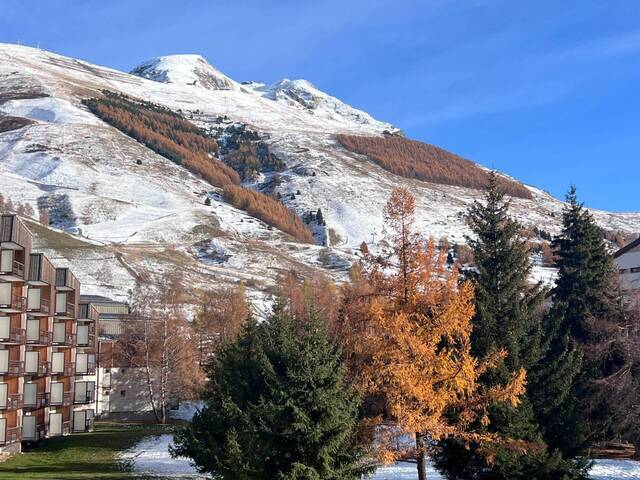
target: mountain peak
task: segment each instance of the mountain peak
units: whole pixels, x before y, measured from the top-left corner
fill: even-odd
[[[208,63],[205,58],[197,54],[177,54],[157,57],[144,62],[135,67],[130,73],[153,81],[183,85],[190,85],[211,90],[239,90],[238,84]]]

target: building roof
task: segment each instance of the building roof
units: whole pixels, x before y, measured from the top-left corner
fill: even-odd
[[[613,257],[616,258],[626,253],[631,250],[640,245],[640,235],[638,238],[628,244],[624,246],[614,253]]]
[[[116,301],[108,297],[97,295],[91,295],[82,294],[80,297],[80,303],[103,304],[129,305],[125,302]]]

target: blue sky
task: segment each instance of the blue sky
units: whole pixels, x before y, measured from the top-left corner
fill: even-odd
[[[0,0],[0,42],[20,42],[127,71],[143,60],[171,53],[199,53],[233,79],[270,82],[283,78],[306,78],[322,89],[401,128],[410,137],[436,144],[562,197],[570,184],[576,184],[580,195],[589,206],[618,211],[640,211],[640,158],[640,3],[634,0],[614,1],[422,0],[264,1],[164,1],[158,0],[62,1]]]

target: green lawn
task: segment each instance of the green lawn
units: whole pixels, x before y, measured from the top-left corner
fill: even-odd
[[[108,479],[137,478],[132,474],[127,474],[127,466],[116,461],[116,454],[133,446],[144,437],[168,433],[172,430],[172,426],[140,424],[96,423],[95,432],[48,439],[40,447],[12,457],[0,464],[0,480],[19,480],[42,479],[52,480],[77,479]]]

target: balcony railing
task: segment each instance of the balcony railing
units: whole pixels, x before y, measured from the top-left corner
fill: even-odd
[[[26,375],[37,376],[48,376],[51,369],[51,363],[46,361],[43,361],[38,364],[35,371],[27,371],[25,367],[25,373]]]
[[[21,432],[21,427],[11,427],[6,429],[5,433],[5,437],[4,442],[0,441],[0,445],[6,445],[18,442],[20,440]]]
[[[95,334],[93,333],[89,333],[88,337],[86,341],[87,342],[82,342],[79,340],[77,340],[76,346],[85,348],[85,353],[87,348],[94,348],[94,350],[96,345],[95,338]]]
[[[17,360],[10,360],[8,363],[8,368],[4,371],[0,370],[0,375],[8,375],[12,376],[21,375],[24,373],[24,362]]]
[[[39,440],[45,438],[48,430],[48,423],[41,423],[36,426],[37,438]]]
[[[62,435],[67,435],[71,433],[72,429],[72,424],[71,420],[67,420],[69,421],[64,421],[62,424]]]
[[[9,334],[9,336],[4,338],[0,338],[0,341],[11,343],[16,343],[21,344],[25,342],[26,336],[26,330],[17,328],[11,328]]]
[[[72,392],[68,391],[64,392],[63,391],[62,398],[60,399],[55,399],[50,394],[50,397],[49,402],[50,406],[68,406],[72,404],[73,402],[73,397]]]
[[[56,309],[55,316],[62,317],[66,317],[75,318],[75,304],[71,302],[67,302],[64,310],[60,310],[59,306],[57,305],[56,304]]]
[[[30,344],[35,344],[48,346],[52,344],[52,340],[53,336],[52,332],[48,331],[40,331],[37,339],[31,339],[27,338],[27,343]]]
[[[19,277],[24,278],[25,271],[25,267],[23,263],[16,260],[13,260],[7,269],[3,264],[0,273],[0,274],[7,275],[14,275]]]
[[[49,394],[42,392],[36,394],[36,398],[32,400],[25,398],[23,402],[23,408],[38,409],[49,405]]]
[[[77,368],[74,374],[79,375],[91,375],[95,374],[96,367],[96,363],[94,362],[87,362],[87,367],[85,371],[79,371]]]
[[[0,410],[15,410],[21,408],[22,404],[22,396],[19,392],[14,394],[8,394],[5,402],[0,401]]]
[[[52,339],[52,344],[58,346],[75,346],[76,344],[76,335],[74,334],[65,334],[64,337],[56,339],[55,336]]]
[[[39,307],[37,308],[27,308],[27,312],[32,313],[49,314],[50,310],[50,303],[48,299],[40,297]]]
[[[68,363],[65,363],[63,371],[63,375],[66,376],[70,376],[74,375],[75,369],[75,364],[72,362]]]
[[[10,298],[0,299],[0,309],[13,310],[21,313],[26,311],[27,299],[25,297],[11,293]]]
[[[74,403],[77,404],[86,404],[93,403],[95,400],[95,393],[93,389],[91,390],[87,390],[84,395],[82,395],[76,394],[74,398]]]
[[[73,431],[76,432],[83,432],[90,431],[93,427],[94,420],[93,417],[89,418],[85,417],[84,422],[80,422],[79,421],[80,425],[75,425],[75,420],[74,418]]]
[[[23,430],[22,439],[20,439],[24,442],[38,441],[39,440],[46,437],[47,430],[48,424],[46,423],[40,423],[35,426],[34,436],[25,436],[25,432]]]

